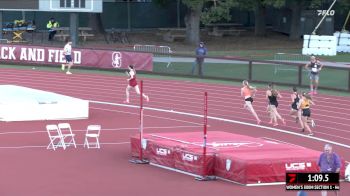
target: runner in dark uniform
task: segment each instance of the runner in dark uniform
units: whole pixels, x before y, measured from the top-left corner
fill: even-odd
[[[266,96],[268,99],[268,107],[267,109],[269,113],[271,119],[269,123],[269,124],[273,124],[273,126],[277,126],[278,124],[277,119],[281,120],[284,125],[285,125],[285,121],[278,112],[277,110],[278,104],[277,98],[282,98],[281,94],[275,89],[273,84],[269,83],[271,84],[268,84],[268,89],[266,92]]]
[[[291,109],[290,113],[291,117],[295,119],[296,123],[298,123],[301,117],[301,113],[299,109],[298,108],[298,104],[300,100],[300,96],[298,92],[296,87],[293,87],[293,93],[291,95],[292,104],[291,105]]]
[[[302,94],[302,98],[299,102],[298,107],[301,111],[301,118],[300,125],[301,123],[302,132],[306,131],[305,130],[305,129],[310,133],[307,135],[313,135],[313,133],[308,124],[311,120],[311,111],[310,109],[311,105],[315,105],[313,101],[312,100],[311,96],[306,93],[304,93]]]

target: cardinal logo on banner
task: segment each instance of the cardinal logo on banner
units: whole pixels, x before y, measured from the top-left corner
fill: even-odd
[[[230,170],[232,161],[230,159],[226,159],[226,170],[229,171]]]
[[[115,68],[120,68],[122,65],[122,61],[121,63],[122,56],[120,52],[113,52],[112,57],[112,66]]]

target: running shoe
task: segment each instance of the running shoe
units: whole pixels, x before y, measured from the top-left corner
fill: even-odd
[[[71,75],[72,73],[68,71],[67,70],[66,74]]]
[[[304,127],[301,132],[304,132],[305,131]]]
[[[313,133],[309,133],[308,136],[313,136],[314,134]]]

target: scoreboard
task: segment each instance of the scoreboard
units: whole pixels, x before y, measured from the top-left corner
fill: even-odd
[[[339,182],[339,173],[287,173],[286,176],[286,190],[338,190],[340,189]]]
[[[39,8],[39,0],[1,0],[0,3],[0,9],[3,10],[38,10]]]
[[[58,12],[92,12],[101,13],[103,5],[103,0],[0,0],[0,11],[35,11]]]

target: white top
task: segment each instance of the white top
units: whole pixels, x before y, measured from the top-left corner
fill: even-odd
[[[65,45],[63,51],[64,49],[64,55],[71,55],[72,50],[72,46],[69,44],[67,44]]]
[[[130,78],[134,78],[135,74],[134,70],[130,70],[129,74],[130,76]]]

